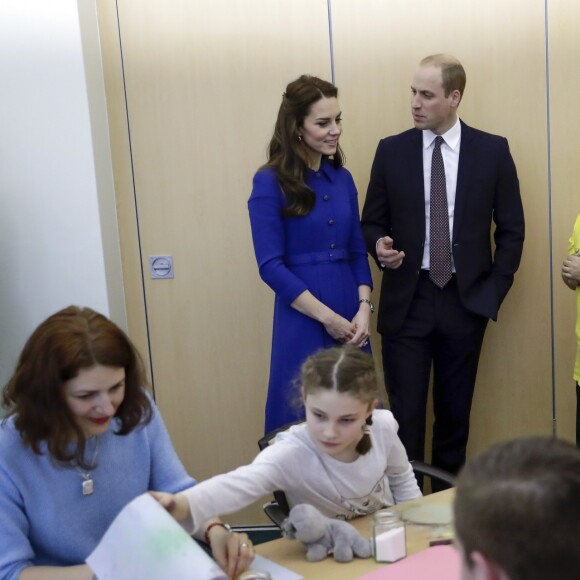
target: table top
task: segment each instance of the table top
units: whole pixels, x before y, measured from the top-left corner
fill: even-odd
[[[330,557],[323,561],[313,563],[306,560],[304,547],[299,541],[282,538],[261,544],[255,547],[256,553],[303,576],[305,580],[350,580],[387,565],[383,563],[376,563],[372,557],[368,559],[361,559],[355,558],[351,563],[337,563]],[[406,528],[407,554],[410,555],[428,547],[431,540],[439,538],[444,534],[448,535],[450,526],[431,525],[419,524],[407,521]],[[433,509],[439,509],[451,506],[455,491],[451,489],[392,507],[404,515],[407,510],[414,510],[423,506],[429,506]],[[368,515],[348,521],[365,537],[370,538],[372,516]]]

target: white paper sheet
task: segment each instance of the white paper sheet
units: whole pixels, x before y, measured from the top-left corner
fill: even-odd
[[[127,505],[115,519],[98,545],[86,561],[99,580],[192,580],[224,580],[228,577],[221,569],[167,512],[157,501],[148,494],[143,494]]]

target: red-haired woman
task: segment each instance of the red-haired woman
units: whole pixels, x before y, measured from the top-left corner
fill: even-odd
[[[125,333],[105,317],[90,309],[71,306],[51,316],[34,331],[22,351],[14,374],[5,388],[2,399],[9,412],[0,429],[0,579],[91,579],[93,573],[84,563],[120,510],[136,497],[152,489],[176,492],[195,484],[177,457],[164,424],[154,404],[144,389],[145,375],[141,359]],[[216,519],[204,525],[216,560],[232,575],[245,569],[252,560],[252,546],[245,534],[232,534]]]

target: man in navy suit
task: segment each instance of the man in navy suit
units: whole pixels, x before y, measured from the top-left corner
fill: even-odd
[[[368,250],[383,271],[378,322],[386,384],[391,408],[400,426],[399,434],[411,459],[423,459],[427,398],[430,372],[433,365],[433,395],[435,420],[432,443],[432,464],[456,474],[464,463],[469,430],[469,419],[480,351],[488,319],[496,320],[499,308],[511,285],[520,261],[524,238],[524,218],[516,169],[506,139],[471,128],[460,120],[457,113],[466,82],[465,72],[460,62],[452,56],[439,54],[423,58],[412,82],[411,109],[415,128],[380,141],[374,160],[362,217],[362,226]],[[493,250],[490,238],[491,222],[495,224]],[[440,270],[449,271],[441,279]]]

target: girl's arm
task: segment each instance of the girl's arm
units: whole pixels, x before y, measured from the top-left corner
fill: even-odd
[[[290,485],[289,480],[294,474],[286,476],[284,466],[288,464],[288,457],[293,453],[293,448],[281,441],[264,450],[258,455],[252,464],[240,467],[228,473],[215,476],[173,496],[169,494],[153,494],[178,521],[185,522],[191,517],[193,533],[200,534],[203,530],[203,524],[210,518],[236,512],[277,489],[285,489]]]
[[[386,417],[387,421],[385,430],[381,432],[381,436],[386,438],[387,452],[387,464],[386,473],[388,478],[389,484],[395,503],[399,503],[419,498],[422,494],[417,482],[413,469],[410,463],[405,449],[398,435],[398,424],[390,411]]]
[[[423,497],[417,482],[414,472],[411,465],[407,459],[407,465],[391,469],[387,469],[389,484],[395,503],[400,503]]]

